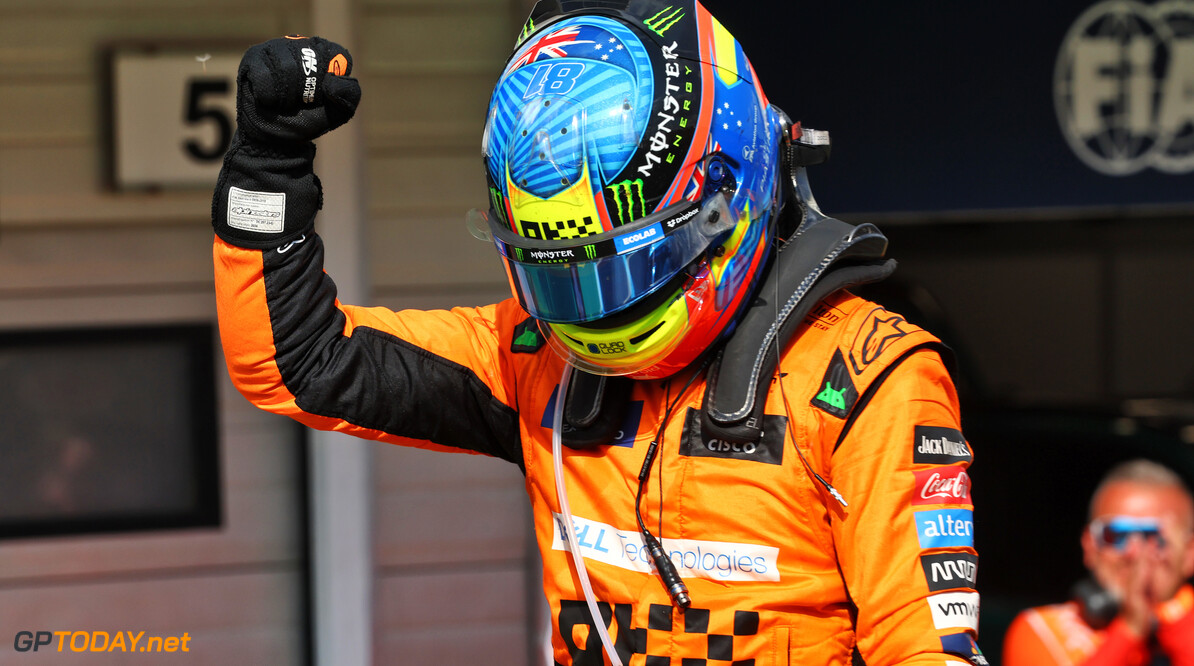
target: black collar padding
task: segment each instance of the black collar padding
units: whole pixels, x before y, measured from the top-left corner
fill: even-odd
[[[759,441],[767,386],[778,362],[778,356],[814,305],[838,290],[884,279],[895,270],[895,260],[883,258],[887,241],[877,228],[869,224],[854,226],[834,218],[822,217],[807,224],[779,251],[760,287],[733,334],[714,358],[708,373],[702,412],[702,429],[706,440],[717,439],[742,443]],[[622,377],[603,377],[573,369],[564,413],[566,426],[562,442],[571,448],[589,448],[613,441],[625,413],[633,381]]]

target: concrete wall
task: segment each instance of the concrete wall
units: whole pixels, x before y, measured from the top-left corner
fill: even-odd
[[[215,321],[210,254],[210,188],[120,193],[105,188],[102,47],[114,43],[247,45],[282,34],[312,32],[309,2],[223,0],[11,0],[0,4],[0,330]],[[190,634],[189,654],[155,654],[155,664],[302,663],[307,655],[301,434],[289,421],[255,410],[232,389],[221,363],[217,369],[224,523],[220,528],[0,541],[0,662],[15,657],[13,638],[21,630],[134,630],[162,636]],[[487,204],[479,147],[488,94],[527,8],[509,0],[362,0],[354,5],[355,41],[328,34],[352,49],[365,95],[357,119],[364,131],[371,303],[397,308],[478,304],[506,296],[507,287],[491,247],[467,235],[464,211]],[[374,499],[374,656],[376,663],[528,663],[528,520],[520,473],[507,463],[467,456],[439,455],[376,444]],[[88,654],[89,663],[124,663],[123,655]]]

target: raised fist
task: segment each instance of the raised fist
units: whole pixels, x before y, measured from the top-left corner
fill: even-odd
[[[288,36],[274,39],[253,46],[246,51],[240,64],[237,80],[237,127],[249,138],[260,141],[309,141],[345,123],[352,118],[361,97],[359,82],[351,77],[352,59],[347,49],[333,42],[317,37]]]

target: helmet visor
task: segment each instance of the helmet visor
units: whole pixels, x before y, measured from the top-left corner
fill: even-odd
[[[479,214],[487,220],[489,235],[506,262],[515,294],[529,314],[541,320],[556,323],[575,323],[593,321],[617,312],[662,286],[690,264],[735,224],[724,195],[718,194],[701,203],[684,201],[612,231],[576,239],[571,242],[557,240],[547,241],[519,236],[503,226],[494,211]]]

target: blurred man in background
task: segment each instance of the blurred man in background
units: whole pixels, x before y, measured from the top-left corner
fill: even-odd
[[[1151,664],[1194,665],[1194,590],[1187,581],[1194,572],[1194,500],[1180,477],[1168,468],[1148,460],[1134,460],[1117,465],[1101,481],[1092,497],[1089,523],[1081,538],[1085,563],[1093,578],[1076,585],[1074,601],[1026,610],[1014,619],[1005,638],[1004,663],[1008,666],[1047,666],[1072,664],[1086,666],[1133,666]]]

